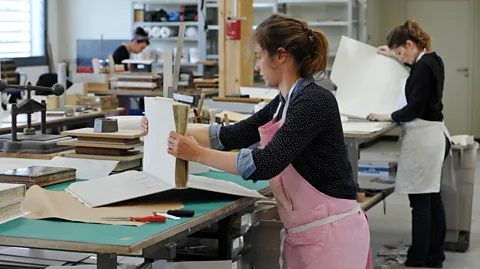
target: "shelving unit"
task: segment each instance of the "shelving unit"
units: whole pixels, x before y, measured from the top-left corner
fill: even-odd
[[[361,24],[359,20],[363,11],[360,7],[362,1],[356,0],[264,0],[254,0],[254,17],[254,27],[273,13],[275,9],[282,13],[307,21],[310,28],[322,30],[328,38],[330,50],[329,55],[329,62],[328,71],[330,72],[339,43],[342,35],[362,40],[361,35]]]
[[[165,48],[176,48],[178,40],[178,29],[181,23],[185,23],[186,29],[184,39],[182,59],[181,63],[181,67],[197,73],[198,69],[196,62],[200,60],[199,55],[198,43],[200,34],[202,28],[199,23],[199,19],[202,15],[198,12],[196,21],[144,21],[145,13],[149,11],[156,11],[163,10],[170,14],[180,11],[181,6],[197,6],[198,0],[135,0],[131,2],[134,21],[132,23],[132,31],[138,27],[142,27],[149,33],[150,39],[150,45],[142,54],[134,55],[134,58],[145,59],[157,58],[157,62],[154,66],[155,71],[163,71],[163,52]],[[171,31],[170,35],[166,35],[166,31]]]
[[[366,8],[361,8],[367,0],[254,0],[254,27],[273,13],[280,12],[306,21],[312,29],[321,29],[327,36],[330,46],[328,71],[330,71],[342,35],[365,41],[365,23],[360,21]],[[188,48],[198,48],[195,57],[192,57],[191,52],[186,53],[188,60],[182,61],[182,67],[193,69],[200,74],[203,70],[203,66],[196,66],[195,61],[213,61],[218,60],[218,32],[219,28],[218,21],[218,0],[134,0],[132,10],[136,8],[155,10],[163,9],[168,12],[179,9],[183,5],[198,5],[198,21],[185,22],[186,27],[196,27],[197,37],[184,37],[184,54]],[[164,38],[151,37],[151,49],[156,49],[160,60],[163,47],[176,47],[178,37],[172,36]],[[133,22],[132,30],[139,26],[149,29],[156,27],[169,27],[174,28],[179,26],[180,22]],[[161,63],[156,65],[162,67]]]

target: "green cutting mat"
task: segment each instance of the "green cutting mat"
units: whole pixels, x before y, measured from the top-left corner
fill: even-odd
[[[33,220],[21,218],[0,225],[0,236],[30,238],[61,241],[66,241],[123,246],[130,246],[142,241],[156,234],[174,227],[179,224],[191,220],[191,218],[183,218],[180,220],[175,220],[167,219],[167,223],[150,223],[137,227],[115,225],[95,224],[72,222],[60,220]],[[181,200],[184,205],[185,209],[194,210],[197,217],[222,207],[238,199],[240,197],[204,191],[188,189],[189,190],[175,190],[165,194]],[[227,173],[215,172],[209,172],[198,175],[237,183],[249,189],[260,190],[268,187],[268,181],[259,181],[256,183],[249,181],[245,181],[239,176]],[[48,187],[45,189],[60,191],[65,189],[70,183],[64,183]]]

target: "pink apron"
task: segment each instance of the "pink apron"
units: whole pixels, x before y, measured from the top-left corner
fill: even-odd
[[[355,200],[333,198],[322,193],[312,186],[294,168],[291,163],[285,170],[269,181],[271,188],[276,200],[280,217],[284,225],[281,235],[280,269],[369,269],[373,268],[370,245],[369,227],[366,215]],[[284,122],[289,102],[289,95],[280,121],[276,120],[281,104],[281,102],[272,120],[258,129],[260,135],[262,148],[266,146]]]

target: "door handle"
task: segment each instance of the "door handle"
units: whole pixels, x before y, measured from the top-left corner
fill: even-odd
[[[457,71],[460,72],[468,72],[469,70],[469,68],[457,68]]]

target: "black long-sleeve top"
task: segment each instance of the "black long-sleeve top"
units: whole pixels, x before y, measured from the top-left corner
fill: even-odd
[[[255,169],[247,179],[258,180],[268,180],[280,174],[291,163],[296,171],[314,187],[324,194],[337,198],[350,199],[356,199],[358,189],[354,179],[351,165],[348,158],[348,152],[344,140],[344,135],[338,105],[334,96],[331,92],[314,83],[310,83],[306,87],[295,92],[291,100],[288,108],[285,122],[264,149],[254,148],[251,152]],[[271,120],[280,102],[284,103],[277,116],[280,121],[285,104],[285,100],[282,95],[278,96],[262,109],[247,119],[233,125],[221,127],[219,134],[219,139],[225,150],[246,148],[260,141],[258,128]]]
[[[445,76],[444,73],[444,65],[442,59],[434,52],[424,54],[418,61],[411,66],[410,75],[406,81],[405,92],[407,103],[405,107],[392,113],[392,120],[396,122],[408,122],[418,118],[429,121],[443,121],[442,109],[443,109],[442,99]]]

